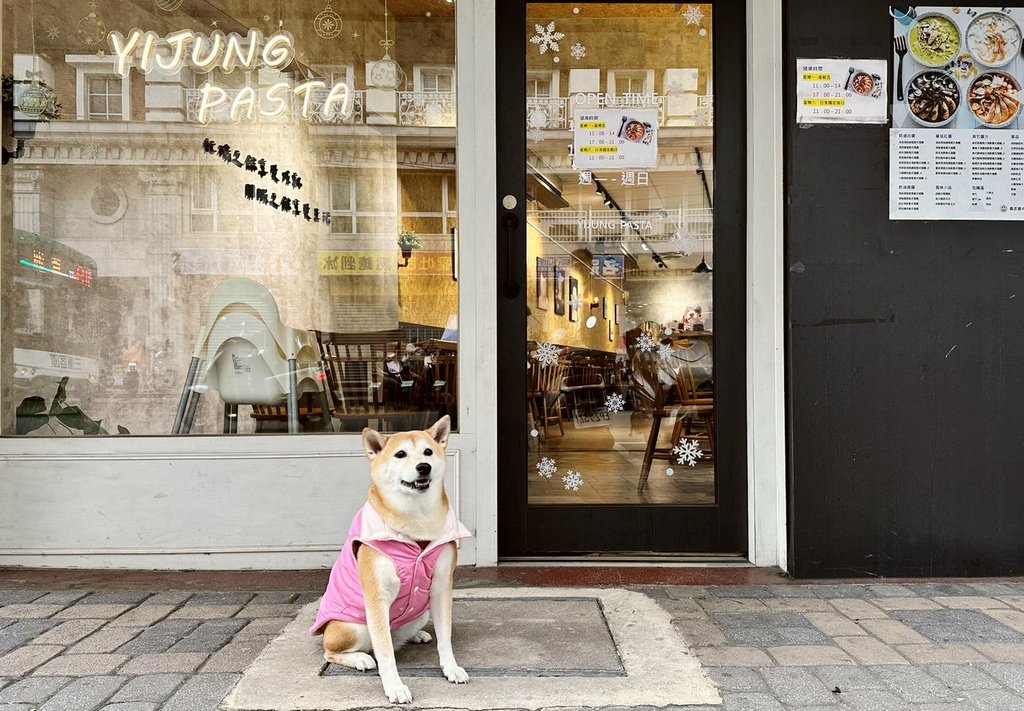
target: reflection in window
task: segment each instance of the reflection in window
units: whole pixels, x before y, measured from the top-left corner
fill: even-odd
[[[419,70],[420,82],[419,90],[425,92],[451,92],[454,88],[454,70],[449,68],[422,68]]]
[[[355,208],[356,200],[356,181],[349,175],[332,175],[331,180],[331,195],[332,233],[353,234],[358,233],[358,227]]]
[[[411,0],[390,11],[391,58],[407,81],[388,88],[372,80],[385,32],[380,0],[351,0],[342,11],[345,41],[318,36],[314,20],[321,9],[304,2],[283,7],[290,64],[274,68],[260,58],[253,69],[198,66],[190,43],[180,67],[167,68],[172,48],[161,38],[153,48],[161,62],[146,70],[142,45],[131,57],[126,77],[118,74],[115,48],[95,32],[44,32],[54,15],[47,3],[0,0],[11,31],[3,71],[26,85],[37,81],[63,109],[17,126],[29,136],[23,157],[13,163],[0,256],[0,394],[0,433],[40,436],[118,433],[118,425],[137,435],[360,431],[367,426],[391,431],[426,426],[445,413],[457,417],[458,298],[452,231],[456,224],[455,7],[435,0]],[[270,38],[280,25],[261,3],[171,3],[162,11],[110,0],[98,3],[89,30],[137,28],[162,38],[189,27],[200,36],[237,33],[245,55],[250,28]],[[325,111],[329,90],[343,84],[350,98],[345,111]],[[52,421],[55,398],[88,417]],[[323,81],[328,89],[303,92],[307,81]],[[87,121],[111,124],[84,130]]]
[[[527,43],[527,159],[536,189],[527,207],[527,282],[524,355],[527,401],[521,404],[530,426],[527,484],[530,505],[713,505],[716,499],[713,193],[712,39],[710,7],[652,3],[605,3],[583,6],[529,3],[527,30],[552,26],[564,34],[559,62]],[[701,27],[689,24],[685,9],[704,18]],[[575,145],[566,157],[567,139]]]
[[[648,92],[648,83],[647,85],[648,74],[647,70],[629,71],[617,70],[613,72],[614,82],[614,89],[613,93],[618,96],[622,96],[628,94],[643,94]]]
[[[120,78],[113,76],[101,76],[91,75],[87,79],[88,116],[90,120],[101,121],[123,120],[122,93],[122,82]]]
[[[531,72],[528,74],[527,89],[527,96],[534,98],[548,98],[552,96],[552,78],[550,73],[546,72]]]

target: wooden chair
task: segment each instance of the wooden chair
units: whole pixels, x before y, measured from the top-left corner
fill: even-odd
[[[669,461],[674,459],[672,451],[685,431],[690,432],[691,421],[696,417],[707,423],[707,430],[704,436],[712,450],[714,437],[712,420],[713,412],[713,402],[707,402],[705,397],[696,398],[696,388],[692,388],[692,374],[684,360],[677,365],[671,361],[663,363],[655,351],[642,351],[636,347],[636,341],[645,331],[659,342],[662,331],[655,323],[648,331],[634,329],[626,334],[627,351],[631,368],[631,390],[635,407],[650,414],[652,421],[646,444],[638,485],[638,494],[643,494],[654,459]],[[663,421],[668,418],[675,419],[670,446],[658,448],[657,444]]]
[[[598,367],[589,363],[574,363],[569,365],[560,389],[563,395],[571,399],[571,410],[579,411],[581,399],[588,410],[602,405],[602,396],[607,385],[604,375]]]
[[[317,331],[316,335],[324,365],[328,387],[331,397],[331,413],[341,424],[343,430],[359,430],[373,422],[382,429],[417,421],[422,414],[415,406],[413,391],[417,381],[404,379],[408,374],[402,371],[400,359],[404,353],[402,330],[396,329],[376,332],[341,333]],[[398,363],[397,373],[392,373],[388,362]]]
[[[321,399],[312,393],[305,393],[299,397],[298,415],[300,431],[305,431],[312,425],[319,423],[319,429],[326,431],[332,431],[329,407],[325,409]],[[286,404],[275,406],[253,405],[251,416],[255,423],[255,433],[263,433],[269,431],[278,431],[287,432],[288,412]],[[282,427],[273,427],[268,431],[267,423],[282,423]],[[237,423],[232,426],[237,431]]]
[[[545,366],[534,360],[528,372],[528,400],[531,414],[536,426],[543,426],[545,437],[549,435],[549,424],[552,419],[556,421],[560,434],[564,436],[564,431],[562,415],[562,402],[561,386],[567,369],[564,363]]]
[[[421,388],[423,406],[425,411],[425,419],[429,424],[446,414],[452,418],[452,428],[456,428],[457,408],[457,353],[449,351],[430,353],[432,362],[428,365],[424,364],[422,371]]]
[[[679,344],[683,354],[676,358],[678,365],[676,369],[676,391],[681,407],[680,414],[673,431],[672,441],[674,446],[683,437],[704,440],[703,459],[713,459],[715,451],[714,412],[714,399],[713,392],[698,390],[698,383],[695,377],[693,367],[694,361],[687,358],[686,353],[694,347],[692,343],[685,341]]]

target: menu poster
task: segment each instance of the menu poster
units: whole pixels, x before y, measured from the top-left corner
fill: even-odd
[[[1024,127],[1021,115],[1021,83],[1024,78],[1024,59],[1021,55],[1023,8],[920,6],[905,13],[893,11],[895,84],[893,94],[893,124],[890,134],[890,220],[1024,220]]]
[[[574,161],[576,170],[639,168],[656,168],[658,157],[657,135],[658,115],[656,108],[642,108],[622,107],[620,108],[578,109],[575,116],[573,135]]]
[[[797,59],[797,124],[861,123],[884,124],[888,122],[888,105],[885,88],[888,66],[884,60]]]

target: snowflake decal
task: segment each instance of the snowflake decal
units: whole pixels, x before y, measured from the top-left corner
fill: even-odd
[[[617,393],[610,395],[606,398],[605,405],[606,409],[610,412],[622,412],[624,409],[624,397],[620,394]]]
[[[61,34],[61,30],[58,25],[52,22],[47,25],[45,29],[48,39],[53,40],[58,39]]]
[[[538,462],[536,466],[539,476],[549,479],[553,477],[558,471],[555,460],[548,457],[544,457]]]
[[[700,25],[704,19],[704,15],[702,11],[698,6],[688,5],[684,14],[688,26],[689,25]]]
[[[549,49],[553,52],[559,52],[560,48],[558,42],[564,38],[565,34],[555,29],[555,22],[551,20],[546,27],[539,24],[535,25],[536,35],[530,38],[530,42],[538,45],[540,54],[545,54]]]
[[[528,140],[532,143],[538,143],[542,142],[544,138],[544,134],[542,129],[531,125],[527,130],[527,134]]]
[[[657,352],[659,359],[666,359],[670,358],[674,356],[674,350],[670,344],[663,344],[658,347]]]
[[[568,470],[567,475],[561,478],[567,490],[578,492],[584,483],[581,473],[577,471]]]
[[[583,298],[577,297],[569,300],[569,305],[574,309],[578,310],[582,309],[584,302]]]
[[[658,345],[648,333],[642,333],[638,338],[635,345],[643,352],[652,352]]]
[[[570,53],[573,59],[578,60],[583,59],[586,55],[586,47],[578,42],[571,46]]]
[[[697,440],[690,440],[682,437],[677,446],[673,448],[672,452],[677,458],[678,464],[688,464],[691,468],[695,466],[697,460],[703,457],[703,453]]]
[[[548,343],[541,343],[533,354],[533,358],[543,366],[552,366],[558,364],[559,353],[559,349],[556,345]]]
[[[712,113],[710,108],[706,107],[698,107],[695,112],[694,117],[694,126],[710,126],[712,122]]]

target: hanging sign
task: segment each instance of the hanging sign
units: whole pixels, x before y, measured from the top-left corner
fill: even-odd
[[[639,168],[656,168],[658,159],[657,132],[659,111],[655,108],[637,108],[627,107],[618,108],[576,109],[573,134],[574,162],[576,170]]]
[[[885,124],[888,120],[888,108],[885,88],[888,71],[887,61],[881,60],[797,59],[797,124],[866,123]]]
[[[894,220],[1024,220],[1024,126],[1021,118],[1024,60],[1021,56],[1023,10],[1019,8],[919,6],[893,20],[894,69],[899,81],[893,90],[892,127],[890,134],[890,186],[889,217]]]

